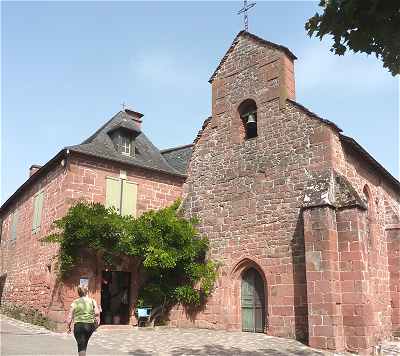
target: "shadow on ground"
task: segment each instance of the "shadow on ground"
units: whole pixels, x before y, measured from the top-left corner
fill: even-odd
[[[154,356],[155,354],[150,352],[139,349],[138,349],[134,351],[130,351],[128,354],[128,355],[141,356]]]
[[[234,347],[226,347],[219,345],[207,345],[202,347],[196,348],[191,348],[183,347],[175,348],[168,352],[172,356],[178,356],[185,355],[189,356],[193,355],[212,356],[210,355],[221,356],[263,356],[267,355],[282,356],[322,356],[325,354],[320,352],[312,350],[298,350],[294,351],[286,350],[279,351],[275,348],[265,348],[254,351],[244,350],[240,348]],[[142,356],[147,356],[154,355],[154,353],[150,353],[146,351],[140,350],[130,351],[129,355]]]

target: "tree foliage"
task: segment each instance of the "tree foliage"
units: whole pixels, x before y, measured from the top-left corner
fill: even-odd
[[[385,67],[391,72],[393,76],[399,74],[400,70],[400,1],[396,0],[321,0],[319,5],[324,8],[323,14],[317,13],[309,19],[305,26],[310,37],[313,35],[321,39],[326,35],[332,35],[334,42],[331,49],[335,54],[343,55],[348,48],[356,52],[363,52],[369,54],[374,53],[377,58],[381,58]]]
[[[60,247],[58,258],[59,271],[60,277],[66,277],[78,261],[80,248],[88,248],[104,257],[105,263],[112,266],[115,260],[123,256],[128,256],[138,259],[140,271],[146,278],[139,293],[138,305],[143,304],[155,306],[163,304],[168,305],[178,302],[189,305],[199,305],[203,298],[210,294],[216,278],[216,264],[205,259],[208,248],[208,242],[207,238],[200,236],[195,226],[197,222],[195,219],[186,219],[176,213],[180,202],[176,201],[172,206],[156,211],[148,211],[136,219],[130,216],[121,216],[113,208],[105,208],[102,204],[94,203],[80,202],[70,208],[64,217],[54,222],[57,232],[45,237],[43,241],[59,243]]]

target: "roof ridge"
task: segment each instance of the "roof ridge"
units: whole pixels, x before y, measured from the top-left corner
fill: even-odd
[[[383,166],[363,147],[353,138],[349,136],[339,133],[339,137],[345,142],[351,144],[354,149],[363,155],[383,173],[391,182],[399,188],[400,188],[400,181],[395,177]]]
[[[193,146],[194,144],[192,143],[190,144],[188,144],[174,147],[166,149],[163,149],[159,151],[163,154],[164,153],[165,153],[181,149]]]
[[[336,129],[339,133],[342,132],[342,129],[338,127],[335,123],[329,120],[325,119],[321,117],[304,106],[296,101],[288,98],[285,100],[293,104],[305,112],[309,115],[315,118]]]
[[[333,122],[323,118],[308,109],[299,103],[291,99],[285,99],[289,102],[293,104],[303,111],[307,114],[313,117],[334,128],[338,131],[339,138],[343,141],[351,145],[357,151],[363,155],[377,168],[395,185],[400,188],[400,181],[395,177],[383,166],[367,151],[353,138],[342,133],[343,131]]]
[[[90,136],[88,138],[81,142],[81,144],[86,144],[91,143],[91,142],[108,124],[118,116],[122,111],[119,111],[115,114],[105,123],[97,130]]]

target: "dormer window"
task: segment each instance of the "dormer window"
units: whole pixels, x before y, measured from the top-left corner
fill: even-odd
[[[119,129],[112,132],[111,137],[112,140],[116,151],[125,156],[129,156],[132,157],[135,155],[134,138],[134,133],[124,129]]]
[[[131,156],[133,145],[132,138],[127,135],[121,135],[121,145],[120,143],[121,154],[128,156]]]

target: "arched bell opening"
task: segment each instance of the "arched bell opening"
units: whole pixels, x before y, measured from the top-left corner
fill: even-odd
[[[258,133],[257,132],[257,106],[255,101],[251,99],[247,99],[241,103],[238,108],[239,114],[243,124],[245,132],[245,139],[249,139],[257,137]]]
[[[263,278],[255,268],[251,267],[243,272],[241,276],[241,309],[242,331],[249,332],[258,332],[263,333],[266,325],[265,287]]]

